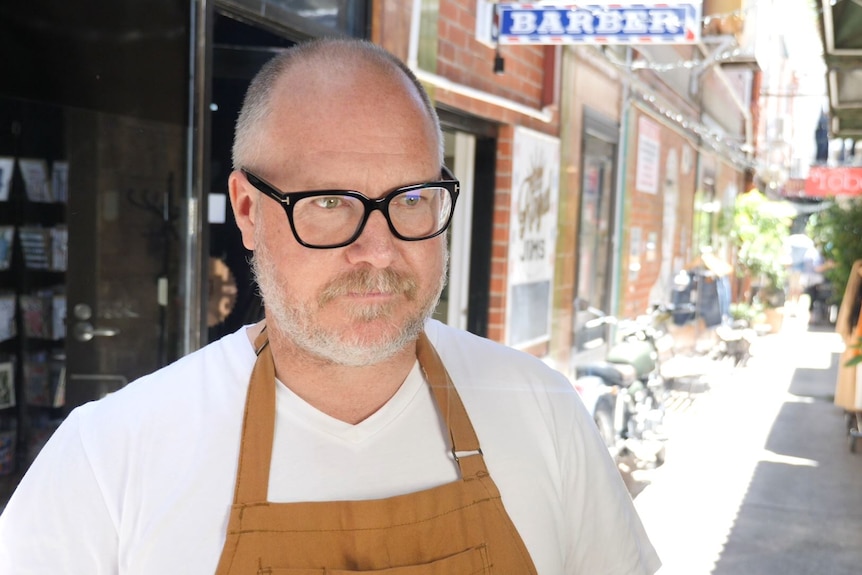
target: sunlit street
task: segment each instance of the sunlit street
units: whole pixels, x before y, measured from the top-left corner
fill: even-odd
[[[719,370],[705,377],[706,383],[668,415],[667,463],[656,469],[636,471],[632,474],[636,505],[664,563],[660,575],[755,574],[857,574],[862,560],[862,494],[858,482],[862,475],[862,454],[850,454],[842,411],[831,403],[839,352],[844,348],[839,336],[831,331],[808,331],[805,316],[786,318],[781,332],[759,338],[746,367]],[[685,387],[680,385],[674,394],[686,396]]]

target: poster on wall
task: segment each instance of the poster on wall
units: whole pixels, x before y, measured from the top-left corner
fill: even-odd
[[[659,186],[660,138],[660,126],[645,116],[641,116],[638,121],[637,156],[636,177],[635,186],[637,190],[652,194],[657,194]]]
[[[550,339],[550,333],[559,187],[559,139],[521,127],[516,127],[513,138],[511,200],[509,238],[507,304],[506,317],[506,344],[515,347],[524,347]]]
[[[11,157],[0,157],[0,201],[6,201],[9,199],[13,172],[14,171],[15,159]]]

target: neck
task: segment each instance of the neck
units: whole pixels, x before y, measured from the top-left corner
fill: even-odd
[[[298,348],[288,339],[270,327],[267,331],[276,369],[276,377],[283,384],[314,408],[332,417],[351,424],[356,424],[364,420],[377,411],[396,393],[415,364],[416,358],[415,345],[409,346],[385,362],[369,366],[357,367],[334,364]],[[262,328],[262,323],[248,329],[249,338],[253,341]]]

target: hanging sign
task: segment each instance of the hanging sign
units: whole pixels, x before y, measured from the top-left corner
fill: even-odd
[[[693,44],[700,41],[702,3],[698,1],[683,2],[629,3],[623,0],[612,4],[586,4],[556,5],[512,3],[497,4],[498,33],[496,38],[499,44],[642,44],[653,43],[676,44]]]
[[[862,195],[862,168],[856,167],[839,167],[811,166],[809,172],[808,177],[805,182],[804,196],[811,197],[857,196]]]

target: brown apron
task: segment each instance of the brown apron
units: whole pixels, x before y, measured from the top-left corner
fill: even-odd
[[[418,342],[417,355],[451,435],[453,455],[461,471],[461,479],[435,488],[379,500],[286,503],[272,503],[267,501],[275,419],[275,382],[274,365],[265,330],[255,343],[258,357],[251,375],[245,409],[234,502],[230,515],[226,538],[216,575],[280,574],[289,575],[345,575],[356,573],[387,575],[458,575],[489,574],[536,575],[536,571],[525,546],[503,506],[500,495],[485,466],[477,438],[460,399],[440,359],[423,333]]]

